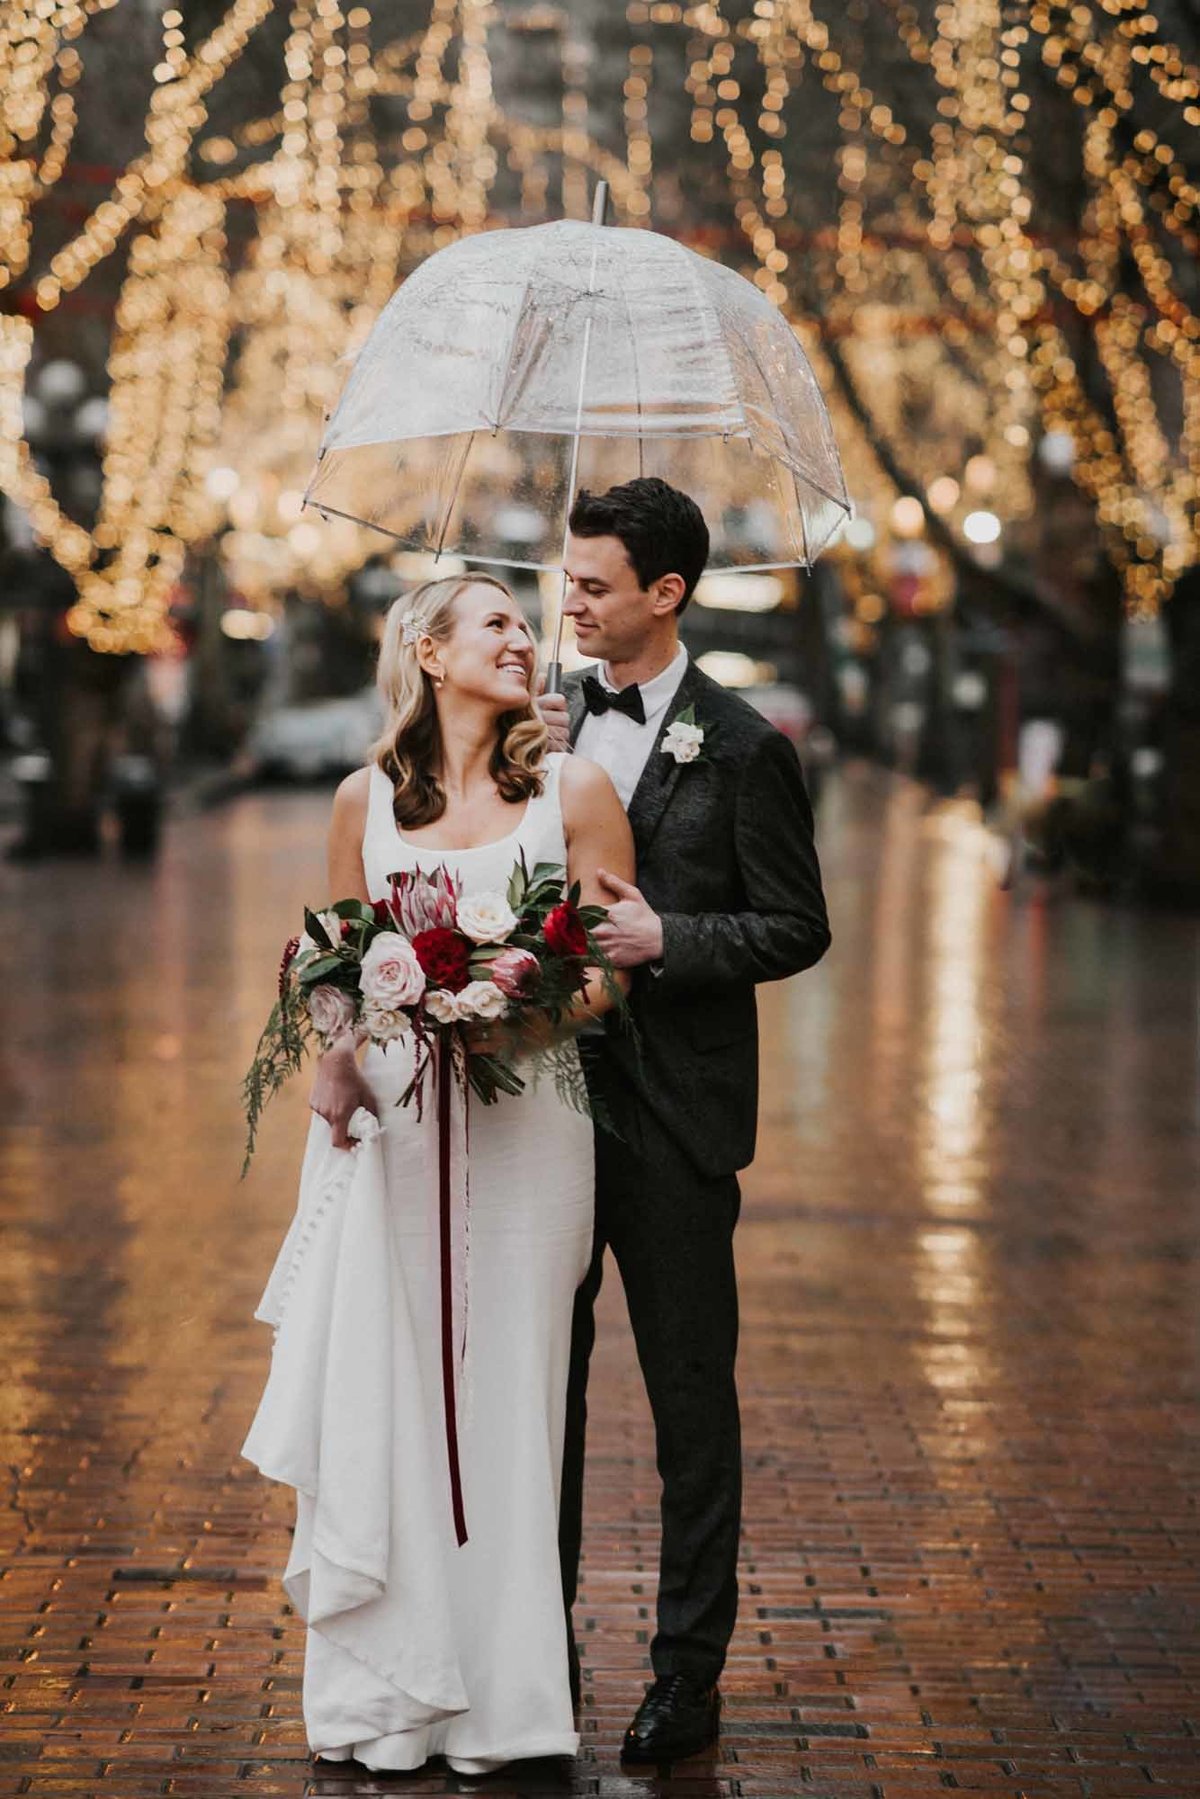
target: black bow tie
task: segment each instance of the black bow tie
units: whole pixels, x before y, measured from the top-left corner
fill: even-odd
[[[581,685],[584,701],[589,714],[600,715],[611,709],[623,713],[639,724],[645,724],[645,711],[641,691],[635,683],[617,692],[608,689],[592,675],[584,675]]]

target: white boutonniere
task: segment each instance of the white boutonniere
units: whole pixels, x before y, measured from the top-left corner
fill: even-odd
[[[694,706],[689,705],[670,721],[662,741],[662,753],[672,756],[678,765],[699,760],[705,740],[704,728],[696,724]]]

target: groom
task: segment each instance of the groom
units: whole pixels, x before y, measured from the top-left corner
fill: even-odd
[[[622,1755],[630,1763],[659,1763],[694,1753],[717,1737],[720,1676],[736,1615],[741,1485],[739,1418],[734,1374],[738,1318],[732,1238],[740,1200],[737,1173],[754,1154],[757,1105],[756,982],[784,978],[818,962],[830,940],[808,800],[793,747],[748,704],[703,675],[678,641],[678,623],[708,559],[709,532],[695,501],[656,478],[639,478],[598,496],[581,491],[569,516],[567,608],[579,646],[600,665],[566,680],[566,702],[544,701],[546,720],[610,773],[628,813],[636,844],[638,886],[607,877],[611,913],[597,934],[615,965],[635,971],[630,1000],[635,1034],[613,1022],[580,1040],[588,1084],[619,1132],[597,1131],[595,1256],[575,1302],[559,1540],[568,1619],[576,1591],[580,1548],[587,1375],[605,1247],[611,1247],[621,1276],[656,1431],[662,1534],[656,1632],[650,1651],[655,1678],[624,1737]]]

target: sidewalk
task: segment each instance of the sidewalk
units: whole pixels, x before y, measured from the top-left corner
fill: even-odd
[[[762,1138],[739,1225],[746,1492],[741,1615],[727,1674],[721,1749],[659,1781],[622,1774],[615,1749],[644,1682],[655,1578],[657,1484],[647,1416],[611,1263],[595,1369],[583,1615],[583,1749],[574,1769],[524,1768],[482,1784],[489,1799],[538,1792],[620,1799],[919,1799],[957,1789],[1024,1799],[1181,1799],[1200,1790],[1200,1532],[1198,1528],[1200,1149],[1196,1103],[1200,923],[1000,893],[970,812],[865,771],[829,782],[820,824],[835,945],[820,969],[764,994]],[[279,948],[303,900],[322,901],[327,795],[274,790],[173,820],[155,865],[44,863],[5,871],[9,1099],[0,1124],[4,1461],[12,1472],[0,1535],[0,1796],[434,1794],[477,1789],[444,1771],[377,1781],[310,1771],[299,1722],[302,1635],[277,1583],[288,1549],[288,1499],[237,1457],[269,1358],[269,1333],[250,1317],[290,1213],[306,1109],[300,1086],[274,1105],[251,1177],[241,1185],[238,1082],[269,1004]]]

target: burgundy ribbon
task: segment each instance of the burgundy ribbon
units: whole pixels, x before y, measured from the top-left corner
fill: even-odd
[[[456,1411],[453,1296],[451,1182],[451,1144],[453,1077],[453,1051],[447,1037],[443,1036],[437,1048],[438,1080],[439,1198],[442,1366],[445,1430],[453,1516],[457,1543],[461,1547],[467,1539],[459,1456]]]

